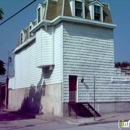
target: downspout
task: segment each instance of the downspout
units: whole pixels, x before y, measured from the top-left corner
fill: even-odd
[[[61,72],[62,76],[61,89],[61,95],[62,109],[62,116],[64,116],[64,110],[63,112],[64,108],[63,110],[64,106],[64,70],[63,57],[63,53],[64,55],[63,50],[63,21],[61,24],[61,67],[62,65],[61,70],[62,68]]]
[[[53,65],[54,63],[54,26],[52,26],[52,49],[53,53],[52,51],[53,59]]]
[[[61,87],[61,95],[62,109],[62,116],[64,116],[64,110],[63,112],[64,104],[64,94],[63,96],[64,92],[64,80],[62,79],[64,79],[63,75],[64,77],[63,70],[63,23],[61,23],[61,45],[62,43],[61,48],[61,64],[62,68],[61,66],[62,71],[61,69],[62,76]],[[64,8],[65,0],[63,0],[62,7],[62,14],[60,15],[64,16]]]

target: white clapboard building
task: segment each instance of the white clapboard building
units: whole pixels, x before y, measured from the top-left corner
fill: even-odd
[[[27,112],[46,113],[62,116],[68,116],[72,109],[78,115],[83,115],[83,111],[87,110],[86,104],[91,108],[93,107],[94,89],[94,80],[95,82],[95,93],[96,105],[95,109],[98,114],[104,113],[121,112],[130,111],[130,76],[121,76],[121,71],[114,68],[114,38],[113,31],[116,26],[112,21],[112,19],[109,4],[107,4],[97,0],[46,0],[37,6],[37,18],[32,22],[30,22],[27,28],[21,31],[19,40],[17,45],[13,52],[15,56],[14,59],[15,76],[9,79],[9,88],[13,88],[9,92],[9,109],[22,110]],[[82,106],[83,110],[79,111],[78,106]]]

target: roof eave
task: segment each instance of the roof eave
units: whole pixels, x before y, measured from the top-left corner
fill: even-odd
[[[17,47],[13,50],[13,53],[15,53],[21,49],[26,46],[32,41],[35,39],[35,36],[34,36],[30,38],[26,41]]]
[[[103,27],[110,28],[114,29],[116,26],[115,24],[107,23],[99,21],[85,19],[83,18],[72,17],[64,16],[59,16],[57,17],[53,20],[52,21],[48,20],[44,20],[42,21],[35,27],[31,30],[32,33],[36,32],[40,27],[47,25],[47,26],[50,25],[55,25],[64,20],[65,21],[67,21],[74,22],[87,24],[99,26]]]
[[[117,27],[117,25],[109,23],[102,22],[100,21],[90,20],[82,18],[73,17],[61,16],[60,17],[60,21],[59,22],[63,20],[65,21],[69,21],[81,23],[93,25],[96,25],[102,27],[110,28],[115,29],[113,28]]]
[[[51,21],[49,20],[44,20],[42,21],[30,31],[33,33],[37,31],[37,30],[43,26],[55,25],[62,21],[66,21],[80,23],[91,25],[99,26],[100,27],[104,27],[108,28],[113,29],[117,27],[115,24],[106,23],[98,21],[84,19],[84,18],[71,17],[65,16],[58,16],[58,17]],[[13,54],[14,53],[21,49],[31,42],[31,41],[35,39],[35,35],[34,37],[29,40],[29,39],[23,44],[22,44],[15,49],[13,50]]]

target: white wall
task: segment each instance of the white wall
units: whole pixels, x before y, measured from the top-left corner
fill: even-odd
[[[48,27],[48,29],[46,33],[44,29],[39,30],[36,34],[36,40],[31,44],[26,47],[25,47],[15,54],[15,81],[14,79],[9,81],[9,87],[14,88],[19,88],[30,87],[31,85],[38,86],[36,85],[47,84],[45,85],[51,84],[62,83],[63,76],[62,75],[62,32],[62,27],[59,23],[59,25],[53,27],[54,29],[53,31],[52,27]],[[39,63],[40,64],[42,65],[48,64],[50,65],[53,61],[54,67],[54,68],[52,72],[44,73],[43,74],[42,69],[37,67]],[[53,34],[54,32],[54,38],[52,34]]]
[[[63,79],[63,75],[62,70],[63,70],[62,61],[63,63],[62,58],[62,53],[63,55],[62,48],[62,43],[63,45],[62,40],[62,34],[63,36],[62,31],[62,25],[60,24],[56,25],[58,26],[54,26],[54,51],[53,49],[54,53],[53,55],[54,57],[54,70],[52,72],[51,77],[45,80],[47,84],[62,83]],[[50,74],[48,73],[47,72],[45,76]]]
[[[39,82],[41,77],[42,71],[42,70],[36,67],[35,55],[36,45],[34,42],[33,44],[32,44],[20,51],[21,52],[16,53],[15,58],[15,88],[19,88],[30,87],[32,85],[37,85]]]
[[[111,77],[114,77],[115,73],[114,64],[114,47],[113,34],[113,30],[111,29],[104,28],[86,25],[73,23],[64,23],[63,44],[63,51],[64,75],[63,79],[64,81],[63,100],[64,102],[68,102],[69,92],[68,94],[69,88],[69,75],[77,75],[78,77],[78,100],[81,101],[93,101],[93,99],[87,94],[87,90],[83,84],[81,83],[81,79],[83,78],[85,79],[85,83],[89,86],[89,93],[93,96],[94,75],[96,78],[96,100],[99,101],[114,101],[126,99],[130,99],[130,97],[128,97],[129,93],[126,91],[127,95],[127,97],[123,98],[124,93],[123,94],[122,90],[124,91],[123,86],[128,89],[130,90],[130,85],[126,84],[127,83],[122,82],[122,85],[111,83]],[[116,89],[113,89],[113,87],[117,88],[119,87],[118,93],[116,95]],[[119,96],[120,95],[123,97],[119,98]],[[130,79],[130,77],[128,81],[129,83]]]
[[[46,28],[49,30],[45,31],[46,30],[41,28],[36,34],[36,44],[35,42],[36,46],[36,65],[37,67],[50,65],[54,64],[53,59],[53,43],[52,28],[50,27]]]

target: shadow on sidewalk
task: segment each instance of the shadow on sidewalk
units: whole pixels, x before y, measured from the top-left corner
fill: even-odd
[[[0,121],[12,121],[19,120],[32,119],[31,117],[27,117],[13,113],[9,112],[1,112],[0,110]]]

